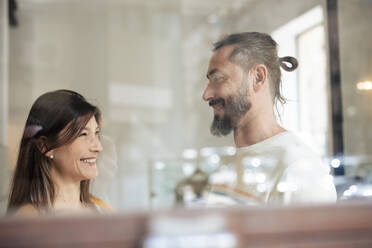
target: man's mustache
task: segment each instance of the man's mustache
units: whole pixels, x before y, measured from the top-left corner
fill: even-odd
[[[214,99],[210,101],[209,102],[209,106],[213,106],[213,105],[221,103],[223,107],[224,105],[225,107],[225,100],[221,98],[217,98],[219,99]]]

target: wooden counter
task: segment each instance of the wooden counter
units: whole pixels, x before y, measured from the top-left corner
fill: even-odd
[[[160,211],[149,213],[130,213],[107,216],[74,217],[54,218],[30,218],[26,219],[4,218],[0,221],[0,247],[147,247],[189,247],[220,247],[330,247],[334,248],[353,247],[372,247],[372,203],[365,202],[348,204],[286,207],[210,209],[188,210]],[[224,246],[219,240],[227,240]],[[200,239],[200,244],[195,243]]]

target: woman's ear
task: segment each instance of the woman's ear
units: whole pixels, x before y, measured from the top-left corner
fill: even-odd
[[[259,91],[265,84],[267,81],[267,70],[266,66],[262,64],[259,64],[252,68],[252,74],[254,79],[253,88],[255,92]]]
[[[53,150],[48,151],[47,142],[47,138],[43,136],[41,136],[36,142],[37,147],[40,152],[40,153],[44,154],[49,157],[51,155],[53,155],[51,153]]]
[[[52,150],[48,151],[46,154],[45,152],[45,156],[46,156],[51,159],[55,158],[54,157],[54,153],[53,155],[54,151],[55,150]]]

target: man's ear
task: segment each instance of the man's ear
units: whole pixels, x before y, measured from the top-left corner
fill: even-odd
[[[267,81],[267,70],[266,66],[262,64],[258,64],[252,68],[252,75],[254,80],[253,81],[253,88],[255,92],[257,92],[264,86]]]

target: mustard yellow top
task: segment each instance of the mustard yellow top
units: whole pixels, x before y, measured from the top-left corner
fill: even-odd
[[[101,199],[94,197],[89,198],[96,208],[97,211],[102,214],[114,213],[115,211],[112,205],[108,203]],[[27,217],[38,216],[43,215],[31,204],[26,204],[18,209],[13,215],[14,216],[23,216]]]
[[[115,211],[112,205],[108,203],[101,199],[95,197],[91,197],[90,199],[92,202],[97,208],[99,212],[104,213],[111,213],[115,212]]]

